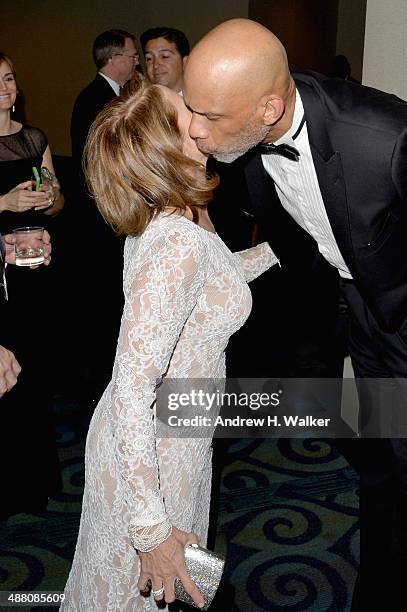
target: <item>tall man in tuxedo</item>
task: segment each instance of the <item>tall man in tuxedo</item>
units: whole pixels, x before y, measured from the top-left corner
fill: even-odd
[[[201,150],[224,162],[238,161],[243,166],[252,200],[253,211],[284,266],[286,261],[301,260],[297,237],[306,233],[314,245],[313,267],[328,266],[336,277],[349,308],[350,324],[349,350],[360,389],[361,411],[376,409],[383,381],[393,381],[392,390],[401,391],[401,417],[406,412],[407,340],[407,171],[407,104],[394,96],[346,81],[326,79],[317,75],[290,75],[285,51],[279,40],[267,29],[252,21],[237,19],[221,24],[204,37],[191,52],[184,73],[184,101],[192,112],[190,133]],[[348,440],[351,459],[361,476],[361,562],[353,609],[358,611],[372,594],[378,602],[389,604],[398,584],[392,573],[404,567],[407,554],[407,440],[396,438]],[[366,383],[366,379],[376,379],[378,391]]]
[[[94,203],[87,193],[82,167],[84,147],[90,127],[97,115],[106,104],[120,95],[120,90],[129,80],[139,64],[139,56],[135,44],[135,36],[123,30],[112,29],[98,35],[93,44],[93,58],[98,72],[95,78],[79,94],[74,105],[71,122],[72,155],[75,184],[72,211],[75,215],[72,221],[76,235],[81,242],[78,252],[79,260],[72,267],[72,287],[82,286],[80,292],[72,290],[70,297],[73,301],[72,308],[76,315],[73,335],[79,334],[82,347],[81,355],[76,355],[74,360],[78,368],[79,386],[86,398],[96,401],[110,378],[116,346],[123,305],[122,284],[123,240],[115,237],[113,231],[105,224]],[[78,275],[82,275],[82,282],[78,283]],[[102,331],[104,342],[99,342]]]

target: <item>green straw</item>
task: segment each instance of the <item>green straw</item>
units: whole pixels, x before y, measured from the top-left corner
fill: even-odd
[[[35,181],[35,191],[40,191],[41,180],[40,176],[36,167],[32,167],[32,171]]]

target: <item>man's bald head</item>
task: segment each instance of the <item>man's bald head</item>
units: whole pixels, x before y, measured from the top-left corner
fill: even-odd
[[[256,91],[264,93],[272,91],[276,93],[284,94],[289,82],[289,72],[286,53],[282,44],[273,33],[258,23],[245,19],[233,19],[219,25],[202,38],[191,52],[187,66],[188,74],[193,78],[196,73],[204,71],[205,79],[211,87],[221,83],[223,87],[243,87],[248,90],[254,87]]]
[[[208,33],[193,49],[187,62],[184,75],[185,85],[184,93],[186,102],[195,113],[195,123],[199,116],[226,122],[224,137],[219,133],[218,141],[211,144],[209,135],[206,143],[204,134],[191,134],[205,152],[212,152],[221,159],[224,151],[226,156],[235,158],[265,138],[282,120],[287,119],[286,106],[291,103],[292,94],[295,89],[289,71],[285,49],[276,36],[262,25],[246,19],[233,19],[218,26]],[[236,137],[243,140],[241,148],[238,142],[231,142]]]

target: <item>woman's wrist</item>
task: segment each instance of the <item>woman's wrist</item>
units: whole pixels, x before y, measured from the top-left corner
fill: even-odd
[[[60,190],[54,187],[53,186],[52,204],[47,208],[43,210],[44,214],[53,216],[58,214],[61,210],[63,207],[64,201],[63,203],[63,198],[62,194]]]
[[[129,535],[132,543],[135,549],[140,552],[150,552],[154,550],[170,537],[172,530],[172,525],[167,519],[162,523],[151,526],[141,527],[130,523],[129,528]]]

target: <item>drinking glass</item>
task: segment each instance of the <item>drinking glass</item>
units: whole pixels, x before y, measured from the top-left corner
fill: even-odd
[[[42,264],[44,261],[44,247],[43,238],[44,228],[37,226],[27,226],[12,230],[15,237],[15,246],[16,266],[32,266]]]

